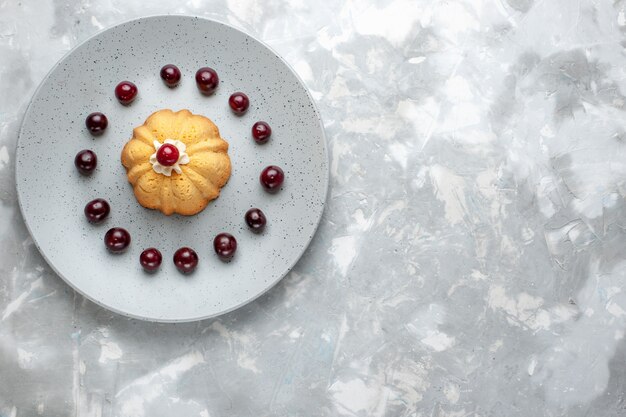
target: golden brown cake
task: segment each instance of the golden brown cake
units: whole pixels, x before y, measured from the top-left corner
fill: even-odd
[[[167,109],[158,111],[149,116],[144,124],[134,129],[132,138],[127,142],[122,151],[121,161],[127,171],[128,180],[132,184],[136,198],[143,207],[159,210],[166,215],[177,213],[184,215],[193,215],[203,210],[210,201],[218,197],[221,189],[229,179],[231,172],[231,162],[227,153],[228,143],[222,138],[216,125],[209,119],[200,115],[195,115],[186,109],[176,112]]]

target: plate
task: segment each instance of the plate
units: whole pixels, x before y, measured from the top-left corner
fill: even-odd
[[[263,43],[229,25],[197,17],[168,15],[137,19],[104,30],[73,49],[49,72],[35,93],[25,115],[18,140],[16,178],[20,206],[26,224],[39,250],[53,269],[75,290],[106,308],[134,318],[167,322],[193,321],[213,317],[238,308],[263,294],[291,270],[313,238],[324,208],[329,179],[327,150],[321,118],[306,87],[287,63]],[[217,200],[196,216],[166,216],[138,205],[119,159],[122,148],[132,135],[133,128],[142,124],[151,113],[163,108],[186,109],[213,119],[229,146],[233,174]],[[103,244],[104,234],[111,227],[125,227],[133,237],[130,247],[124,254],[110,254]],[[239,241],[235,259],[227,264],[219,260],[212,249],[213,237],[220,232],[232,233]],[[266,165],[279,165],[285,172],[284,188],[276,194],[267,194],[259,184],[259,174]],[[199,255],[199,266],[192,275],[179,274],[172,261],[174,251],[181,246],[192,246]],[[98,196],[109,201],[112,213],[102,225],[90,225],[82,214],[85,204]],[[197,69],[208,65],[219,73],[220,86],[214,95],[204,96],[197,91],[194,76]],[[99,166],[91,176],[80,176],[73,164],[75,154],[85,148],[96,152]],[[163,254],[163,264],[156,274],[146,274],[139,264],[139,254],[147,247],[157,247]],[[261,208],[269,219],[265,233],[257,235],[247,230],[243,214],[251,207]],[[127,79],[138,85],[139,95],[130,106],[122,106],[113,95],[116,84]],[[103,136],[93,137],[85,127],[85,117],[96,110],[106,114],[110,123]],[[172,63],[182,70],[182,84],[170,90],[158,76],[161,66]],[[251,103],[247,114],[236,117],[228,106],[228,97],[237,90],[247,94]],[[272,126],[272,137],[265,145],[257,145],[251,138],[251,125],[261,119]]]

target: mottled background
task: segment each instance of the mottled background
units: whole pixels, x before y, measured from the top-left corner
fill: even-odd
[[[603,0],[456,0],[452,1],[366,0],[311,2],[303,0],[203,1],[76,0],[0,1],[0,416],[412,416],[625,416],[626,354],[626,130],[623,123],[626,101],[626,2]],[[17,207],[13,171],[17,132],[29,98],[52,65],[74,45],[99,30],[132,17],[157,13],[187,13],[214,18],[241,28],[271,45],[293,65],[317,100],[325,123],[331,158],[331,186],[327,210],[313,244],[293,272],[263,298],[222,318],[189,324],[163,325],[131,320],[103,310],[72,291],[42,260],[26,231]]]

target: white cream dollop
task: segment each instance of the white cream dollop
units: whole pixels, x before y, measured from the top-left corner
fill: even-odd
[[[186,145],[182,142],[178,140],[166,139],[163,144],[162,144],[156,140],[153,142],[155,149],[155,153],[150,156],[150,162],[152,165],[154,171],[165,176],[171,176],[172,170],[181,175],[182,171],[180,166],[189,163],[190,159],[186,152]],[[177,161],[174,165],[168,166],[163,165],[158,162],[157,155],[158,149],[164,144],[170,144],[176,147],[179,152],[179,157]]]

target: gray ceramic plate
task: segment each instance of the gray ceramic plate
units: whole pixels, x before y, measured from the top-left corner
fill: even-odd
[[[311,241],[323,212],[328,184],[328,160],[323,127],[311,96],[293,70],[267,46],[236,29],[217,22],[189,16],[158,16],[134,20],[105,30],[76,47],[53,68],[36,92],[24,118],[17,151],[17,189],[24,219],[41,253],[52,267],[71,286],[95,302],[121,314],[154,321],[191,321],[216,316],[248,303],[272,287],[293,267]],[[137,203],[120,161],[120,152],[135,126],[141,125],[152,112],[165,108],[176,110],[185,108],[212,119],[229,142],[233,173],[221,196],[195,217],[167,216],[143,208]],[[109,254],[103,243],[104,233],[112,226],[125,227],[132,235],[131,247],[122,255]],[[223,231],[235,234],[239,245],[235,259],[229,263],[219,261],[211,248],[214,235]],[[257,180],[262,169],[271,163],[283,167],[286,177],[283,189],[273,196],[264,192]],[[200,255],[199,267],[191,276],[180,275],[171,261],[174,251],[181,246],[191,246]],[[111,216],[102,225],[91,226],[83,216],[84,204],[98,196],[110,201]],[[199,94],[194,79],[195,71],[204,65],[217,69],[221,85],[212,97]],[[72,164],[76,152],[87,148],[97,152],[98,167],[91,177],[80,176]],[[143,272],[138,260],[143,248],[157,246],[165,257],[160,271],[151,276]],[[260,207],[269,218],[265,234],[251,234],[244,222],[244,213],[251,207]],[[121,80],[131,80],[139,87],[138,99],[126,108],[114,98],[114,87]],[[105,134],[94,139],[85,128],[84,118],[94,110],[107,114],[110,123]],[[159,77],[159,69],[168,62],[177,65],[184,75],[178,88],[168,89]],[[231,113],[227,98],[235,91],[244,91],[252,101],[249,111],[240,118]],[[250,131],[253,122],[265,119],[273,128],[272,139],[265,145],[254,144]]]

